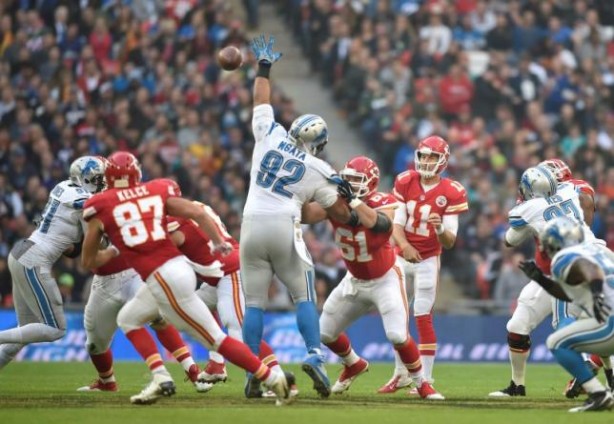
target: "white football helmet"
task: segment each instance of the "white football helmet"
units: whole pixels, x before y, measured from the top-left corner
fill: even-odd
[[[555,176],[549,168],[540,166],[527,168],[521,177],[519,187],[519,192],[523,200],[528,200],[536,198],[547,198],[556,194],[557,186],[557,181]]]
[[[105,189],[106,185],[104,176],[105,172],[105,162],[103,158],[95,156],[82,156],[71,163],[69,172],[70,180],[75,184],[81,187],[90,193],[98,193]]]
[[[548,222],[540,234],[539,238],[541,247],[550,258],[554,257],[561,249],[579,244],[584,241],[584,232],[580,222],[565,216],[560,216]]]
[[[288,135],[296,145],[302,146],[311,154],[315,156],[320,153],[328,141],[328,130],[326,122],[320,116],[313,114],[304,114],[295,119],[291,125]]]

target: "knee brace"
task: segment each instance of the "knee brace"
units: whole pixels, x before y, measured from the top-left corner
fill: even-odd
[[[514,351],[525,352],[530,350],[531,345],[531,341],[530,336],[526,335],[522,335],[510,332],[508,335],[508,345],[510,349]]]

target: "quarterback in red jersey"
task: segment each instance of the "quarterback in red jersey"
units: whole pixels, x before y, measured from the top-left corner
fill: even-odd
[[[369,363],[357,355],[352,348],[348,337],[343,331],[354,321],[375,307],[381,315],[387,338],[392,343],[406,370],[415,384],[422,398],[434,400],[445,399],[432,388],[424,377],[417,345],[410,336],[408,327],[409,311],[404,274],[400,262],[390,242],[394,212],[398,201],[390,194],[378,192],[379,170],[376,164],[368,157],[360,156],[349,160],[340,174],[345,183],[339,186],[339,194],[347,200],[355,218],[349,223],[343,224],[331,219],[336,243],[341,250],[348,272],[326,300],[320,320],[321,341],[339,356],[344,364],[344,369],[332,388],[333,394],[347,391],[354,380],[368,369]],[[325,216],[324,210],[312,202],[305,212],[304,219],[313,222]]]
[[[174,243],[185,256],[196,265],[195,269],[200,278],[204,282],[196,293],[211,311],[217,311],[222,326],[226,328],[230,336],[238,340],[243,340],[242,330],[245,302],[242,288],[240,272],[239,244],[228,232],[222,221],[212,208],[200,202],[193,202],[202,208],[217,226],[218,231],[226,241],[232,245],[233,249],[230,253],[224,256],[218,253],[214,253],[211,248],[212,243],[208,235],[201,230],[195,222],[189,219],[170,217],[168,226],[168,230]],[[217,352],[211,351],[209,357],[209,361],[201,377],[206,383],[215,383],[227,380],[227,374],[224,363],[224,357]],[[271,347],[263,340],[260,346],[259,355],[263,363],[276,372],[283,372]],[[260,397],[264,394],[260,389],[260,382],[252,378],[250,386],[245,392],[247,397]],[[217,276],[200,275],[198,266],[208,267],[219,266],[223,275]],[[292,373],[286,373],[292,396],[296,396],[298,391],[293,383],[294,377]]]
[[[212,240],[214,252],[229,253],[233,246],[223,240],[214,223],[201,208],[189,201],[178,196],[169,180],[156,180],[146,183],[141,183],[140,165],[134,156],[126,152],[117,152],[109,157],[105,173],[109,189],[92,197],[86,202],[83,215],[89,226],[84,240],[82,260],[84,266],[89,269],[104,265],[113,255],[112,250],[119,251],[146,283],[139,290],[138,296],[142,293],[145,309],[128,318],[135,329],[141,327],[155,317],[158,312],[173,325],[184,330],[210,350],[217,350],[230,361],[251,373],[277,394],[279,403],[285,403],[288,398],[288,387],[284,374],[272,372],[242,343],[224,334],[209,311],[195,293],[196,277],[192,268],[170,239],[166,229],[168,215],[194,220]],[[173,386],[165,375],[155,373],[152,381],[141,394],[131,398],[134,403],[150,403],[162,395],[171,395]],[[105,234],[115,248],[98,251],[101,239]],[[125,321],[123,327],[129,324]]]
[[[459,182],[440,176],[447,166],[450,153],[447,142],[439,136],[430,136],[420,142],[415,154],[415,170],[409,170],[398,175],[394,184],[394,195],[401,204],[396,211],[394,221],[393,237],[402,257],[409,262],[408,271],[414,275],[414,314],[420,343],[419,348],[423,364],[425,377],[432,383],[432,374],[437,345],[432,319],[432,311],[435,301],[440,269],[440,256],[442,248],[451,249],[455,243],[458,226],[458,215],[468,210],[466,191]],[[392,393],[402,387],[408,386],[411,382],[397,356],[395,372],[390,381],[379,389],[379,393]]]

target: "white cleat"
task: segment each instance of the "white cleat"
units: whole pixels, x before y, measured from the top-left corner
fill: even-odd
[[[340,394],[348,390],[355,379],[362,374],[368,371],[369,367],[369,363],[365,360],[361,358],[354,364],[350,366],[344,365],[344,369],[339,377],[332,387],[331,392],[335,394]]]
[[[167,374],[154,374],[151,382],[137,395],[131,396],[130,400],[132,404],[146,405],[155,403],[160,397],[164,396],[169,397],[175,394],[176,388],[171,376]]]
[[[215,385],[214,383],[210,383],[202,381],[197,381],[193,383],[195,388],[198,393],[205,393],[211,390]]]

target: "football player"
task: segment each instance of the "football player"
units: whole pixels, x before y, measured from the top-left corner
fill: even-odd
[[[286,403],[289,396],[287,383],[284,374],[271,372],[244,344],[224,334],[209,311],[195,293],[196,277],[192,268],[170,239],[166,229],[169,215],[195,220],[203,231],[211,238],[213,252],[229,253],[233,247],[222,239],[214,223],[201,208],[189,201],[180,197],[168,180],[156,180],[141,184],[141,167],[136,158],[128,152],[116,152],[108,158],[105,174],[109,189],[94,196],[86,202],[83,217],[89,223],[83,246],[82,260],[84,267],[91,269],[102,266],[119,252],[133,267],[145,282],[134,297],[140,299],[143,309],[117,318],[122,329],[142,327],[160,314],[179,329],[183,329],[210,350],[217,350],[230,361],[252,373],[278,395],[278,404]],[[131,397],[131,402],[145,404],[154,402],[162,395],[172,395],[175,386],[166,375],[155,373],[151,382],[141,393]],[[101,239],[105,234],[113,246],[102,251],[98,249]]]
[[[368,370],[369,363],[357,355],[352,348],[348,337],[343,331],[354,321],[375,307],[381,315],[387,338],[391,342],[415,384],[421,397],[426,399],[439,400],[445,399],[434,390],[424,376],[418,349],[408,330],[409,311],[404,274],[400,262],[390,242],[393,226],[392,222],[397,204],[394,195],[378,192],[379,170],[376,164],[368,157],[360,156],[349,160],[340,174],[347,184],[339,186],[340,194],[349,201],[349,206],[356,212],[359,222],[351,225],[343,224],[331,219],[336,244],[341,250],[348,272],[326,300],[320,322],[322,341],[343,360],[344,369],[332,388],[332,393],[341,393],[348,390],[355,378]],[[316,202],[304,208],[304,221],[308,223],[316,222],[326,217],[326,213]]]
[[[592,207],[585,201],[581,202],[581,193],[588,197],[587,191],[588,184],[580,180],[572,180],[560,161],[555,166],[549,163],[528,169],[524,172],[519,186],[520,202],[509,213],[510,229],[506,232],[505,239],[506,246],[516,246],[531,237],[536,239],[548,220],[566,215],[584,222],[584,212],[589,209],[592,217]],[[530,333],[552,312],[552,324],[554,328],[569,323],[579,311],[570,310],[565,302],[554,300],[534,281],[524,287],[518,299],[518,305],[507,325],[512,379],[508,387],[489,393],[490,397],[526,396],[525,379],[526,367],[531,345]],[[550,259],[538,245],[533,266],[550,275]],[[598,242],[585,222],[586,241]]]
[[[212,252],[210,239],[192,220],[170,217],[168,226],[168,230],[174,243],[187,258],[197,265],[209,267],[219,262],[223,276],[199,276],[203,283],[196,293],[211,311],[217,311],[220,320],[221,326],[227,328],[229,336],[242,341],[242,328],[245,304],[241,281],[239,255],[239,245],[229,233],[222,221],[212,208],[199,202],[193,202],[202,207],[215,223],[222,237],[233,246],[233,250],[225,256]],[[216,383],[228,379],[223,356],[211,350],[208,364],[201,375],[201,380],[207,383]],[[275,372],[282,372],[277,359],[268,343],[262,341],[260,347],[260,359]],[[250,380],[251,384],[247,387],[245,393],[247,397],[262,397],[264,393],[260,389],[260,382],[255,378]],[[298,394],[293,374],[285,373],[293,397]],[[200,268],[196,268],[197,275]]]
[[[124,306],[134,299],[139,287],[144,284],[140,276],[120,255],[95,270],[90,294],[84,312],[84,323],[87,337],[86,346],[92,362],[98,372],[98,378],[88,386],[79,387],[78,391],[118,391],[113,368],[113,357],[110,346],[114,333],[118,326],[118,319]],[[205,391],[210,387],[198,380],[200,371],[177,329],[158,316],[150,325],[163,345],[183,367],[189,380],[196,386],[197,391]],[[160,373],[170,376],[164,365],[162,358],[151,335],[144,327],[124,331],[127,338],[143,358],[153,374]]]
[[[332,216],[340,222],[348,222],[352,217],[346,202],[338,196],[335,183],[328,180],[335,172],[327,163],[316,157],[328,142],[328,131],[326,123],[320,116],[311,114],[299,116],[287,131],[276,121],[271,103],[271,92],[269,76],[272,65],[281,57],[281,53],[273,52],[274,38],[270,37],[268,43],[263,35],[252,41],[251,46],[258,63],[258,69],[253,88],[253,108],[252,127],[255,141],[250,174],[251,178],[249,190],[243,214],[240,242],[240,257],[246,306],[243,328],[244,339],[253,352],[258,352],[263,334],[263,312],[268,300],[269,286],[275,273],[286,286],[296,306],[298,327],[305,342],[308,354],[301,367],[314,382],[314,388],[323,397],[330,396],[330,383],[326,373],[321,347],[318,312],[315,304],[314,271],[313,264],[302,237],[301,218],[301,208],[304,203],[314,199]]]
[[[589,184],[582,180],[573,179],[568,166],[558,158],[542,162],[539,167],[526,169],[519,187],[520,203],[509,212],[511,228],[507,231],[505,241],[507,246],[516,246],[532,236],[537,241],[537,236],[548,220],[564,214],[585,222],[584,228],[587,240],[596,241],[595,237],[586,224],[586,212],[592,220],[594,210],[593,189]],[[530,282],[522,291],[518,299],[518,306],[507,325],[512,379],[508,387],[489,393],[490,397],[526,396],[525,382],[526,366],[531,345],[530,332],[552,312],[552,323],[555,328],[573,320],[566,303],[554,300],[534,282]],[[550,259],[539,246],[535,251],[535,266],[545,273],[550,275]],[[578,396],[580,387],[572,381],[566,390],[567,397]],[[556,189],[551,189],[553,175]]]
[[[585,312],[589,317],[580,319],[556,331],[547,338],[547,345],[558,362],[569,372],[589,396],[583,405],[568,410],[574,412],[609,410],[614,406],[614,399],[609,389],[603,386],[583,359],[582,352],[608,356],[614,354],[614,317],[611,310],[614,305],[614,263],[611,250],[593,243],[584,243],[586,233],[579,221],[563,216],[548,222],[540,234],[540,244],[546,253],[552,260],[552,280],[537,268],[533,268],[527,275],[549,293],[560,300],[572,302]],[[606,370],[609,388],[613,386],[612,370]]]
[[[18,327],[0,332],[0,369],[7,365],[26,344],[55,341],[63,337],[66,329],[66,324],[60,291],[52,273],[52,267],[63,254],[70,257],[76,257],[80,254],[83,235],[82,217],[83,205],[90,196],[104,188],[104,163],[99,157],[85,156],[77,159],[71,164],[69,171],[70,178],[57,184],[51,191],[49,198],[37,228],[28,238],[17,243],[12,249],[8,258],[8,264],[12,279],[14,303],[18,321]]]
[[[407,271],[414,276],[414,296],[413,309],[418,333],[420,354],[426,379],[433,384],[433,369],[437,347],[437,341],[432,319],[432,312],[435,301],[440,270],[440,256],[443,248],[450,249],[455,244],[458,227],[458,215],[468,210],[467,195],[464,187],[458,182],[441,176],[447,166],[450,153],[447,142],[439,136],[430,136],[420,142],[415,153],[415,170],[409,170],[397,176],[394,185],[394,195],[401,204],[395,212],[393,237],[403,259],[408,262]],[[395,371],[392,378],[378,390],[379,394],[393,393],[399,389],[410,385],[411,381],[399,357],[395,354]],[[410,393],[415,393],[416,387]]]

